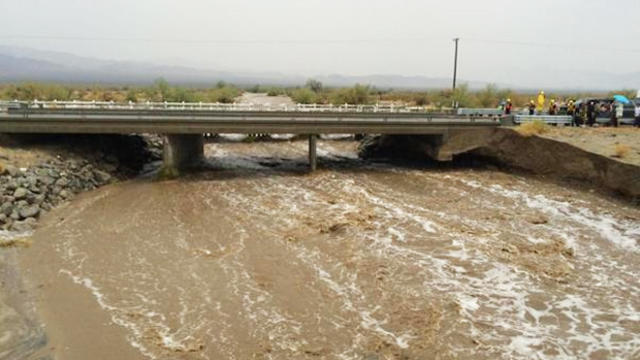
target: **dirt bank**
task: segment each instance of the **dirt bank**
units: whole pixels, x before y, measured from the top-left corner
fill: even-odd
[[[365,139],[360,146],[359,155],[365,158],[418,158],[433,157],[434,151],[439,158],[466,156],[470,155],[486,158],[504,165],[555,178],[576,180],[619,193],[637,204],[640,200],[640,162],[636,162],[637,147],[640,142],[640,132],[630,129],[618,129],[621,135],[610,132],[617,130],[570,129],[554,130],[544,136],[524,137],[512,128],[499,128],[482,130],[452,132],[448,134],[448,139],[443,146],[435,151],[431,144],[421,137],[403,136],[383,136]],[[621,137],[625,143],[635,144],[622,159],[612,157],[612,150]],[[578,134],[587,134],[583,140]],[[593,148],[601,149],[598,154]]]

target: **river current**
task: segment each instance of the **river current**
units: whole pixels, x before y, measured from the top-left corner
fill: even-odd
[[[86,193],[46,216],[41,227],[30,237],[31,247],[6,250],[14,252],[15,266],[35,311],[28,321],[0,330],[0,358],[99,359],[625,359],[640,358],[640,210],[582,187],[568,186],[492,168],[400,166],[357,160],[353,141],[319,141],[320,170],[309,175],[306,171],[306,142],[227,142],[208,144],[205,151],[213,169],[178,180],[157,182],[147,177]],[[16,335],[33,340],[17,352],[5,351]]]

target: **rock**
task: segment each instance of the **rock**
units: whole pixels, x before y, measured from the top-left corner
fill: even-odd
[[[37,181],[38,183],[37,177],[32,175],[30,175],[25,178],[25,183],[26,187],[33,187],[37,186]]]
[[[84,169],[79,173],[78,177],[79,177],[81,181],[88,182],[92,180],[93,178],[93,173],[90,171],[84,170]]]
[[[19,186],[17,180],[14,179],[7,182],[6,187],[6,189],[10,190],[14,190],[18,188]]]
[[[111,175],[103,171],[99,170],[95,170],[94,172],[94,176],[97,182],[101,184],[104,184],[110,181],[111,179]]]
[[[0,213],[0,224],[5,224],[6,220],[7,220],[7,216],[6,215],[2,213],[1,215]]]
[[[6,174],[12,177],[16,177],[21,175],[21,173],[20,169],[11,165],[5,165],[4,168],[3,174]]]
[[[26,202],[29,204],[33,204],[35,200],[36,196],[36,195],[30,192],[26,197]]]
[[[35,204],[39,205],[43,203],[45,201],[46,197],[44,194],[40,194],[36,196],[35,197],[33,204]]]
[[[57,179],[61,177],[60,176],[59,172],[53,169],[50,169],[48,172],[50,177]]]
[[[1,213],[6,216],[10,216],[14,209],[14,205],[10,202],[4,202],[0,207],[0,213]]]
[[[47,186],[54,184],[56,180],[48,175],[39,175],[38,177],[38,181]]]
[[[14,222],[11,226],[11,230],[19,232],[25,232],[30,231],[34,229],[38,221],[34,218],[28,218],[22,221],[18,221]]]
[[[67,160],[65,166],[70,169],[72,170],[76,170],[80,167],[79,166],[77,162],[78,161],[72,160]]]
[[[18,211],[14,208],[12,211],[11,215],[10,213],[10,218],[14,220],[19,220],[20,218]]]
[[[40,209],[38,205],[33,205],[31,206],[23,207],[19,209],[19,214],[21,218],[30,218],[35,217],[40,213]]]
[[[30,192],[26,189],[21,187],[16,189],[13,195],[16,200],[24,199],[29,193]]]
[[[64,199],[66,200],[70,199],[73,195],[70,191],[66,190],[62,190],[59,195]]]
[[[64,187],[68,186],[70,181],[66,178],[64,177],[60,177],[55,183],[56,186]]]

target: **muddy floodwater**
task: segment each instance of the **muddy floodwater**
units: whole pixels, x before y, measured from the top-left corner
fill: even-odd
[[[306,174],[306,142],[246,143],[216,143],[207,145],[206,154],[215,169],[174,181],[156,182],[144,178],[87,193],[49,214],[30,239],[31,247],[7,249],[3,254],[14,261],[13,273],[3,275],[20,283],[25,301],[12,317],[4,316],[0,333],[0,358],[55,359],[493,359],[640,359],[640,208],[598,195],[584,187],[567,186],[490,168],[399,166],[357,160],[354,142],[325,140],[319,143],[320,171]]]

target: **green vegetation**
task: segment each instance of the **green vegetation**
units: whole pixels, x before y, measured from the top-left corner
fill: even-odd
[[[492,84],[481,90],[472,91],[466,84],[460,84],[454,92],[450,89],[421,91],[386,89],[379,89],[366,85],[359,85],[337,88],[327,87],[319,81],[312,79],[308,80],[304,86],[294,87],[286,87],[257,85],[242,88],[220,81],[209,87],[190,87],[173,85],[162,77],[147,86],[127,86],[69,85],[38,83],[0,84],[0,99],[37,100],[79,100],[86,101],[143,102],[147,101],[158,102],[164,101],[173,102],[210,102],[231,103],[245,91],[263,93],[273,96],[288,95],[297,103],[308,104],[312,103],[342,105],[346,103],[351,104],[362,104],[391,103],[399,105],[404,104],[411,106],[425,106],[433,110],[449,109],[456,103],[459,107],[497,107],[501,101],[510,98],[516,107],[525,107],[530,100],[535,100],[537,93],[516,92],[509,89],[501,89]],[[556,94],[547,92],[547,100],[555,99],[561,102],[572,98],[577,99],[587,97],[609,97],[614,94],[622,94],[630,98],[636,96],[633,90],[621,90],[608,93],[572,93]]]

